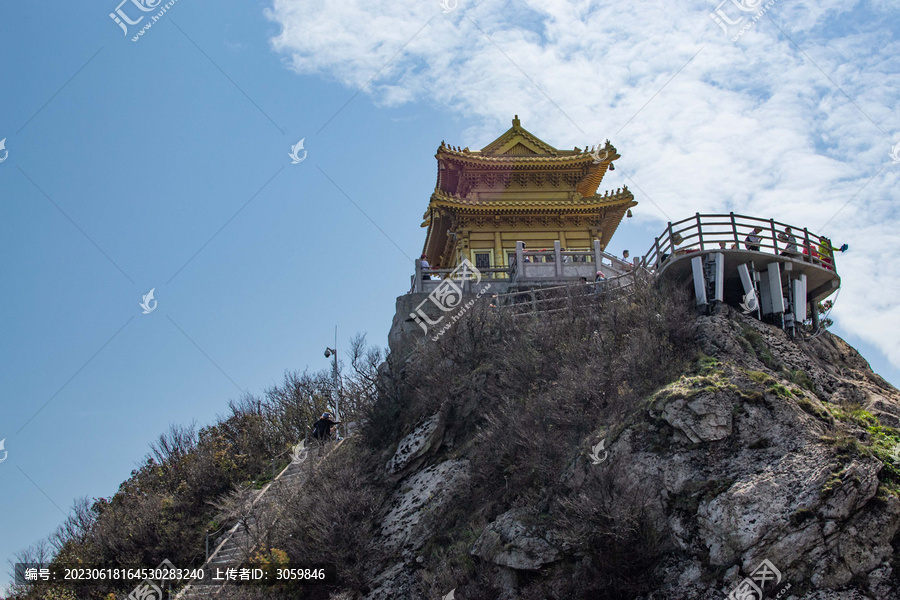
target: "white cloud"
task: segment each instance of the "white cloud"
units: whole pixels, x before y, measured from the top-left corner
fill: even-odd
[[[541,0],[469,2],[461,0],[457,9],[443,15],[439,2],[399,1],[385,4],[358,0],[330,3],[295,0],[274,0],[268,16],[283,28],[270,42],[297,72],[323,74],[357,90],[377,74],[365,91],[385,106],[425,100],[464,115],[472,123],[461,139],[447,142],[477,148],[507,128],[514,112],[532,132],[561,147],[582,146],[610,138],[623,156],[605,183],[617,188],[632,179],[647,195],[630,185],[640,203],[637,218],[665,221],[650,199],[675,220],[698,211],[733,211],[774,217],[817,231],[857,193],[823,232],[852,250],[837,257],[844,287],[833,317],[884,351],[894,365],[900,366],[900,310],[894,301],[900,291],[900,218],[896,202],[900,165],[890,165],[889,150],[900,138],[900,43],[896,38],[897,8],[874,2],[777,0],[738,42],[732,42],[709,17],[719,2],[699,0],[675,3]]]

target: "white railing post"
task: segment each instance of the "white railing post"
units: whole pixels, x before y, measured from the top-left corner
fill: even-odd
[[[516,241],[516,267],[515,280],[519,280],[521,274],[522,279],[527,276],[524,258],[524,251],[525,243],[521,241]]]
[[[422,282],[423,278],[421,260],[419,259],[414,260],[415,267],[415,271],[414,292],[418,293],[422,291]]]
[[[779,253],[776,229],[774,219],[770,219],[770,226],[772,237],[772,243],[774,252],[777,256]]]
[[[704,242],[703,237],[701,217],[699,213],[696,213],[696,220],[698,236],[699,243],[699,247],[700,251],[704,251]]]
[[[554,240],[554,248],[555,270],[557,278],[561,278],[563,275],[563,271],[561,249],[561,245],[559,240]]]
[[[804,245],[810,264],[816,264],[814,257],[809,235],[808,228],[804,228]]]
[[[740,242],[737,229],[737,225],[734,212],[730,212],[730,218],[732,226],[732,232],[733,234],[735,247],[736,249],[740,247],[739,244]]]

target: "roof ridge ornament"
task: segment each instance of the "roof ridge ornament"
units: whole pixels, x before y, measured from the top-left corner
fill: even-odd
[[[520,128],[521,124],[517,114],[513,118],[512,122],[512,126],[515,128]]]

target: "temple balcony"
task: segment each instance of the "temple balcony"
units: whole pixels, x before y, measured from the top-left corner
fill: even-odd
[[[633,271],[634,265],[600,250],[600,241],[594,240],[592,251],[563,251],[559,241],[554,242],[554,248],[546,250],[527,250],[524,242],[518,241],[510,267],[476,268],[470,262],[466,268],[442,269],[422,268],[420,261],[416,260],[416,270],[411,279],[410,293],[430,293],[440,286],[443,280],[450,279],[465,293],[476,293],[487,282],[491,282],[494,293],[503,293],[507,290],[523,287],[548,287],[580,282],[584,279],[593,284],[598,271],[602,272],[605,279],[612,281]]]

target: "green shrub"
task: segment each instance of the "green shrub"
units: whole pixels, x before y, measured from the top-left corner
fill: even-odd
[[[806,373],[805,371],[799,369],[793,370],[785,368],[783,369],[789,381],[813,393],[816,393],[815,385]]]
[[[795,511],[789,516],[789,520],[792,526],[797,527],[806,521],[815,518],[815,513],[807,508],[800,508]]]
[[[828,498],[832,496],[837,488],[841,486],[843,481],[844,476],[846,473],[846,469],[841,469],[841,470],[831,473],[829,477],[823,485],[820,491],[821,498]]]
[[[759,358],[765,366],[774,371],[778,371],[782,368],[783,364],[780,360],[776,359],[767,346],[761,335],[749,326],[742,329],[742,337],[752,351],[751,353]],[[742,344],[747,349],[746,345]]]
[[[834,448],[838,457],[844,459],[851,459],[862,454],[863,450],[859,442],[855,437],[842,433],[837,433],[836,435],[822,436],[820,441]]]
[[[785,399],[789,399],[793,398],[793,392],[781,384],[776,383],[766,389],[766,393],[773,394]]]
[[[827,422],[831,422],[831,416],[827,410],[819,407],[817,404],[806,398],[801,396],[796,399],[797,405],[805,412],[817,418]]]
[[[846,407],[830,404],[826,406],[836,420],[855,425],[864,429],[878,427],[880,424],[877,418],[871,413],[863,409],[857,404],[852,404]]]
[[[709,356],[701,352],[696,364],[696,371],[701,374],[708,375],[716,371],[720,364],[719,360],[717,358]]]
[[[746,371],[748,377],[755,382],[764,385],[766,385],[774,380],[774,378],[767,374],[763,372],[759,371]]]
[[[755,390],[739,390],[738,394],[741,399],[748,403],[753,404],[761,404],[765,402],[765,397],[763,393],[759,391]]]

